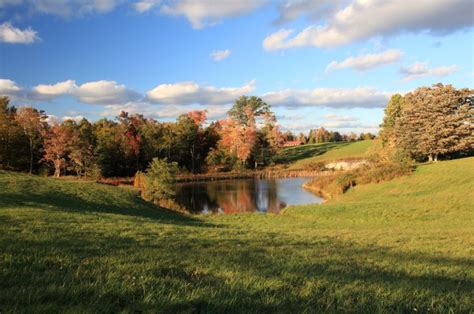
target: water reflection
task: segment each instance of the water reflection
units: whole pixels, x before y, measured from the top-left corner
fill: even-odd
[[[308,178],[286,178],[284,179],[243,179],[199,182],[181,183],[176,186],[176,195],[177,201],[194,213],[223,213],[228,214],[232,213],[253,212],[268,212],[277,213],[286,206],[293,205],[316,203],[321,203],[322,199],[308,191],[304,190],[301,186]]]

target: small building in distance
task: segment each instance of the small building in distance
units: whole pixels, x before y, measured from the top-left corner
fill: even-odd
[[[302,142],[298,140],[294,140],[296,141],[288,141],[283,144],[283,147],[292,147],[302,145]]]

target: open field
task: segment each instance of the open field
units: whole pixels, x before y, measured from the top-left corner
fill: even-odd
[[[373,144],[373,140],[363,140],[365,141],[351,142],[321,143],[319,144],[310,144],[287,148],[282,150],[276,160],[277,163],[286,163],[290,165],[289,169],[292,170],[300,169],[309,164],[317,162],[327,162],[336,160],[347,159],[362,158],[366,157],[368,150]]]
[[[279,215],[246,214],[221,216],[179,216],[144,202],[131,189],[101,185],[93,183],[51,179],[0,171],[0,270],[0,312],[11,312],[155,311],[162,312],[299,312],[303,311],[424,312],[468,312],[473,310],[474,272],[474,157],[419,166],[413,175],[381,184],[358,186],[334,201],[326,204],[291,207]],[[365,141],[350,145],[369,146]]]

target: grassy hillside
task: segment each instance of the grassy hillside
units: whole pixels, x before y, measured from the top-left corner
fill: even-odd
[[[0,311],[5,312],[36,311],[57,312],[141,310],[167,312],[300,312],[304,310],[318,311],[439,312],[469,312],[472,308],[474,285],[474,212],[474,157],[419,167],[412,176],[377,185],[358,186],[332,203],[287,208],[282,215],[247,214],[222,216],[178,216],[143,202],[130,190],[91,183],[49,179],[9,173],[0,173]]]
[[[290,169],[300,169],[309,164],[317,162],[325,162],[349,158],[362,158],[366,157],[366,153],[373,144],[373,140],[364,140],[366,141],[350,142],[326,143],[314,144],[310,144],[294,147],[286,148],[282,150],[276,159],[277,163],[286,163],[290,164]]]

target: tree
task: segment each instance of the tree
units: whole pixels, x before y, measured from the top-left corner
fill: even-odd
[[[170,163],[165,159],[154,158],[146,171],[144,187],[142,193],[143,198],[149,201],[156,202],[173,197],[175,193],[174,190],[175,175],[177,171],[177,164],[174,162]]]
[[[16,112],[16,108],[12,106],[9,106],[9,97],[0,97],[0,168],[10,168],[19,160],[18,156],[22,156],[23,154],[20,143],[23,138],[20,133],[22,133],[15,119]]]
[[[228,111],[228,116],[239,124],[246,126],[253,119],[261,117],[270,112],[270,106],[260,98],[255,96],[248,97],[246,96],[242,96],[236,100],[232,108]],[[249,116],[250,113],[252,117]]]
[[[94,148],[96,141],[93,131],[93,125],[85,118],[78,123],[80,124],[73,123],[71,132],[74,132],[78,139],[72,146],[69,156],[73,168],[78,176],[96,176],[98,171],[95,159]]]
[[[404,107],[401,116],[395,124],[395,134],[398,144],[415,159],[423,159],[427,157],[429,161],[437,161],[438,157],[466,150],[472,150],[474,144],[473,127],[474,107],[465,99],[474,92],[467,89],[458,90],[449,85],[436,84],[431,87],[422,87],[404,96]]]
[[[46,127],[46,123],[45,121],[46,117],[43,112],[38,110],[31,107],[21,107],[16,114],[16,120],[22,129],[24,134],[28,140],[29,148],[29,173],[31,174],[33,169],[34,151],[41,142],[42,138],[42,132]]]
[[[67,159],[74,145],[78,142],[79,138],[77,134],[70,128],[66,125],[62,125],[55,123],[49,130],[45,132],[44,141],[44,160],[52,163],[54,167],[54,177],[60,177],[62,171],[67,164]]]

